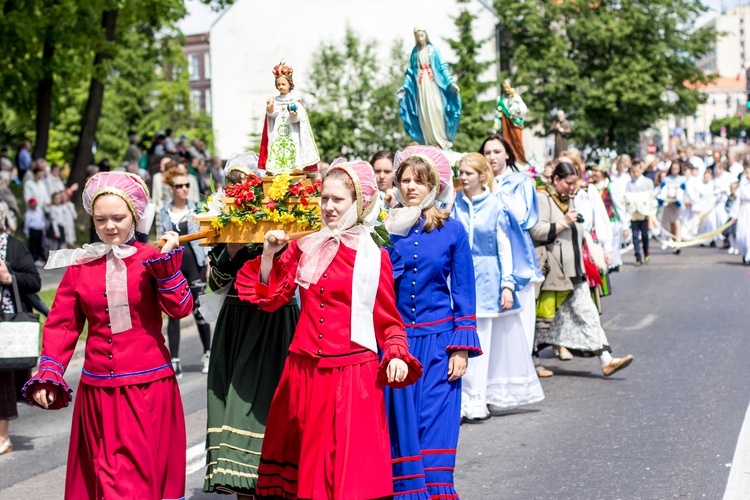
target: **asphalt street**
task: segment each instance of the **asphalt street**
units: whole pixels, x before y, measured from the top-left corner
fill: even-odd
[[[545,401],[481,423],[462,425],[457,458],[456,485],[463,499],[612,499],[723,498],[732,464],[734,452],[750,398],[748,323],[750,319],[750,267],[742,267],[738,258],[712,248],[689,248],[677,256],[655,250],[651,263],[641,268],[632,267],[633,254],[625,255],[626,265],[612,279],[614,294],[604,300],[603,322],[615,355],[634,354],[633,366],[605,380],[597,359],[542,360],[556,375],[542,381],[546,396]],[[19,419],[10,423],[15,451],[0,458],[0,499],[62,499],[72,407],[49,413],[21,404]],[[193,329],[186,327],[181,354],[185,375],[180,384],[185,408],[188,437],[187,499],[219,498],[202,492],[203,472],[201,451],[205,429],[205,376],[200,373],[200,343]],[[81,359],[69,367],[67,381],[77,385]]]

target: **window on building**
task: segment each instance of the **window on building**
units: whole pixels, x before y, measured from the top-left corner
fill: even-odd
[[[188,65],[189,79],[194,81],[200,79],[200,59],[198,54],[189,54],[188,59]]]
[[[204,55],[204,79],[208,81],[211,77],[211,72],[210,55],[207,51]]]
[[[205,92],[205,112],[210,115],[212,111],[211,100],[211,91],[212,90],[208,89]]]
[[[716,106],[716,98],[713,98],[712,101],[712,106]]]
[[[203,110],[202,101],[202,92],[199,90],[191,90],[190,95],[191,105],[194,112],[198,112]]]

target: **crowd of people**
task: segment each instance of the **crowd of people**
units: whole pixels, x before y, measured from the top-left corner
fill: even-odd
[[[540,364],[538,353],[548,347],[559,360],[596,356],[602,376],[609,377],[631,365],[633,355],[616,356],[601,323],[602,299],[611,293],[610,278],[623,264],[622,249],[633,243],[636,267],[649,263],[652,240],[677,254],[686,245],[723,246],[749,263],[750,169],[720,155],[698,162],[688,149],[669,161],[654,157],[583,160],[579,152],[569,147],[536,178],[521,169],[503,135],[488,136],[477,151],[460,157],[456,180],[448,157],[440,149],[414,145],[396,153],[381,151],[369,162],[337,160],[321,166],[321,230],[297,240],[278,230],[268,231],[262,244],[221,243],[207,252],[195,242],[179,246],[178,235],[198,231],[190,213],[213,186],[243,183],[250,175],[264,175],[254,154],[242,154],[227,162],[183,157],[170,132],[152,147],[159,160],[152,168],[134,168],[137,140],[127,149],[132,158],[124,170],[93,173],[82,192],[84,207],[101,242],[74,252],[61,243],[46,266],[67,268],[46,324],[39,370],[23,389],[25,400],[46,409],[68,406],[73,394],[63,377],[85,321],[89,324],[83,372],[74,411],[65,498],[181,498],[185,484],[185,427],[177,379],[182,375],[179,353],[179,319],[193,313],[203,348],[203,372],[207,374],[206,492],[234,493],[239,498],[458,498],[453,479],[461,423],[478,423],[544,399],[541,379],[555,374]],[[32,160],[23,186],[29,208],[56,222],[54,195],[60,172]],[[214,334],[199,310],[207,284],[221,299]],[[384,215],[391,246],[379,247],[370,236]],[[161,250],[143,243],[154,219]],[[161,313],[168,315],[166,342],[161,329]],[[6,426],[0,425],[0,437],[10,444]],[[7,277],[0,266],[4,295]]]

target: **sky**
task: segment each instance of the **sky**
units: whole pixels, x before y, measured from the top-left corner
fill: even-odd
[[[209,31],[212,24],[220,13],[215,12],[198,0],[187,0],[186,3],[188,11],[188,15],[178,23],[185,35],[198,34],[205,33]],[[712,10],[698,20],[696,27],[703,25],[719,12],[723,4],[726,8],[730,8],[742,0],[704,0],[704,3]],[[750,3],[748,0],[744,0],[744,3]],[[378,1],[376,0],[364,0],[367,1]]]

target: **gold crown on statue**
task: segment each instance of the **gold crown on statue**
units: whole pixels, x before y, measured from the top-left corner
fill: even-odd
[[[281,62],[273,68],[273,73],[276,78],[283,76],[286,77],[292,77],[293,72],[293,68],[286,64],[284,60],[281,60]]]

